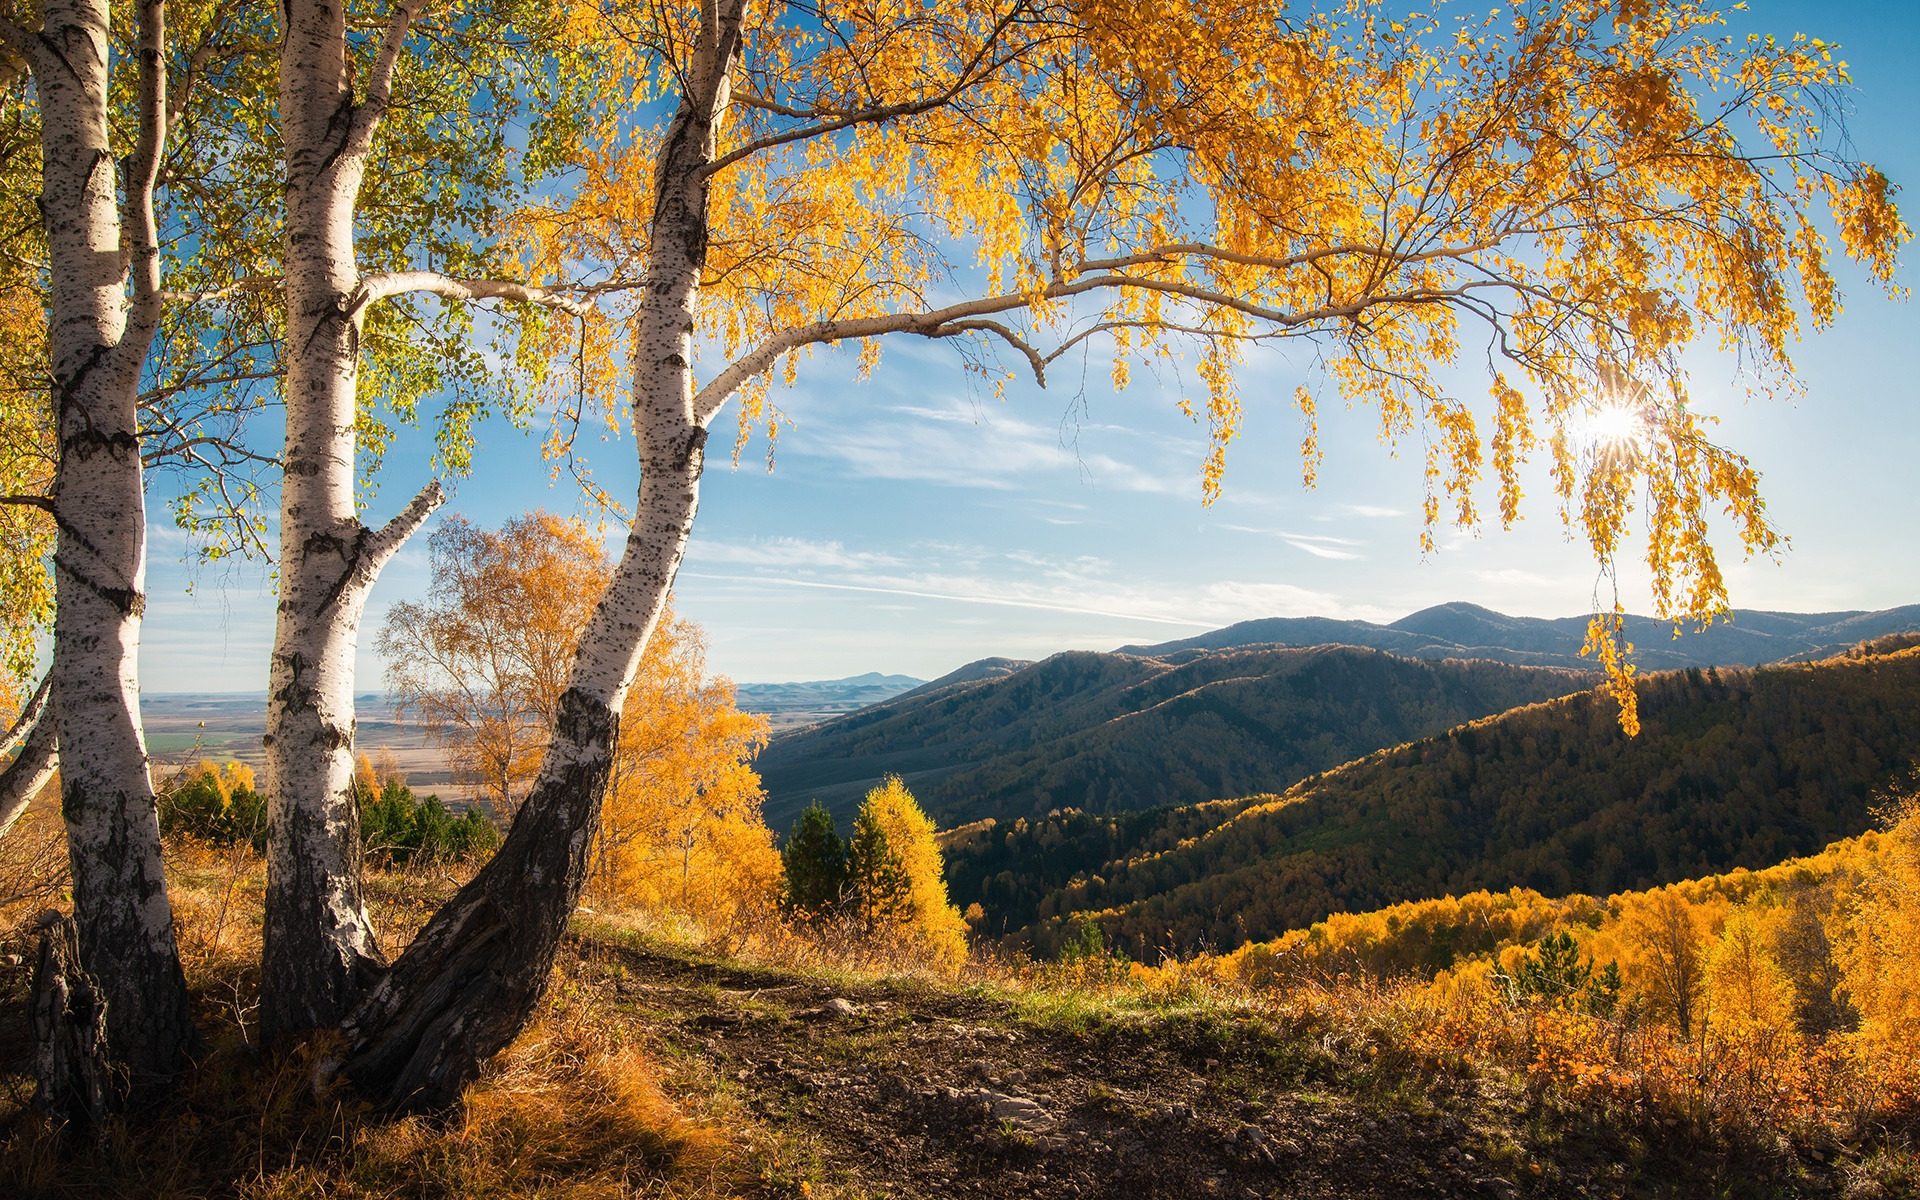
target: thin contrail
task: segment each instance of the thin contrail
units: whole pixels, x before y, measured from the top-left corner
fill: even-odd
[[[724,581],[772,584],[893,595],[968,603],[976,603],[1046,610],[1207,629],[1215,628],[1217,623],[1147,615],[1037,601],[988,596],[951,594],[909,589],[847,584],[773,577],[714,574],[682,570],[679,576]]]

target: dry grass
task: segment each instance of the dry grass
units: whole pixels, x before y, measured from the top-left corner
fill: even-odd
[[[182,954],[208,1046],[173,1096],[157,1109],[114,1122],[90,1142],[55,1132],[31,1109],[23,1026],[31,947],[24,939],[25,921],[63,891],[63,879],[0,914],[15,933],[6,949],[27,961],[0,967],[0,1060],[12,1069],[0,1077],[0,1196],[28,1198],[339,1197],[357,1200],[508,1200],[515,1197],[664,1197],[704,1200],[741,1194],[745,1155],[717,1126],[687,1119],[660,1091],[661,1071],[636,1046],[638,1034],[583,993],[561,987],[533,1025],[446,1114],[397,1118],[374,1109],[344,1088],[317,1089],[315,1065],[330,1047],[321,1039],[278,1057],[259,1054],[255,1042],[263,865],[250,850],[182,843],[169,846],[169,878]],[[400,948],[460,879],[432,870],[368,878],[368,898],[390,953]],[[16,847],[12,835],[0,841],[0,881]]]

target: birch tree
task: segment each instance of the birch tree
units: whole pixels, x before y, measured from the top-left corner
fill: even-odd
[[[145,514],[137,407],[141,375],[164,308],[154,190],[167,134],[166,25],[160,0],[138,4],[138,137],[125,165],[124,206],[109,129],[111,78],[109,5],[103,0],[50,0],[36,32],[5,22],[0,32],[34,74],[41,124],[41,208],[49,257],[47,358],[58,452],[48,509],[58,530],[54,554],[56,603],[51,684],[71,870],[80,963],[105,998],[108,1047],[138,1091],[176,1070],[195,1037],[162,872],[158,824],[137,703],[137,656],[145,584]]]
[[[815,349],[855,341],[869,365],[885,336],[905,334],[1000,350],[1035,377],[1096,340],[1111,348],[1117,385],[1141,359],[1189,352],[1197,385],[1185,407],[1212,435],[1200,472],[1206,497],[1216,494],[1243,407],[1233,368],[1252,343],[1307,344],[1336,395],[1375,408],[1388,440],[1415,443],[1428,483],[1427,525],[1477,522],[1476,486],[1490,463],[1501,521],[1518,515],[1520,463],[1545,453],[1567,525],[1611,565],[1638,504],[1661,614],[1706,616],[1725,602],[1706,521],[1723,508],[1743,549],[1775,546],[1750,463],[1714,442],[1691,403],[1678,355],[1699,336],[1742,347],[1775,383],[1792,384],[1787,350],[1803,309],[1819,325],[1838,311],[1822,220],[1882,280],[1905,236],[1884,175],[1845,156],[1821,100],[1845,75],[1820,43],[1729,40],[1715,12],[1681,0],[1574,0],[1482,13],[1397,16],[1365,0],[1308,11],[1269,0],[1159,3],[946,0],[897,6],[709,1],[597,11],[612,50],[652,107],[611,112],[577,200],[525,214],[534,270],[549,279],[595,270],[605,296],[631,296],[627,310],[555,351],[582,363],[580,392],[608,397],[632,427],[642,473],[623,559],[582,637],[544,764],[498,854],[429,923],[349,1019],[348,1075],[395,1103],[443,1103],[524,1025],[537,1002],[587,869],[624,691],[662,611],[694,518],[710,425],[732,399],[743,431],[778,417],[769,389]],[[1490,400],[1473,404],[1447,390],[1445,367],[1484,357]],[[1312,422],[1316,393],[1302,389],[1305,475],[1320,469]],[[1581,438],[1599,412],[1627,419],[1627,437]]]
[[[429,481],[397,515],[376,530],[360,522],[355,464],[370,418],[361,371],[363,339],[404,298],[430,296],[456,307],[480,299],[577,309],[566,295],[505,280],[419,266],[436,244],[403,234],[387,247],[391,270],[362,271],[356,240],[361,192],[396,109],[396,89],[413,88],[412,104],[397,106],[414,141],[393,152],[429,179],[441,172],[484,196],[504,185],[505,125],[524,97],[510,59],[515,42],[501,31],[540,20],[538,7],[451,10],[412,55],[408,39],[429,9],[423,0],[394,3],[372,39],[350,33],[348,5],[291,0],[283,8],[277,116],[284,154],[285,439],[280,514],[279,600],[267,720],[269,847],[261,1020],[266,1037],[337,1023],[381,962],[360,890],[357,816],[352,797],[354,654],[365,601],[383,566],[445,498],[438,480]],[[485,267],[484,252],[463,253],[456,240],[471,228],[441,213],[437,249],[465,266]],[[470,403],[443,433],[443,459],[461,460],[460,425],[477,413]],[[416,225],[436,223],[424,205],[412,211]]]

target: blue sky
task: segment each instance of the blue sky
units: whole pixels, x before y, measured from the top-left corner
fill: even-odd
[[[708,630],[711,668],[743,682],[830,678],[874,670],[932,677],[979,656],[1037,657],[1059,650],[1164,640],[1252,617],[1307,614],[1389,620],[1439,601],[1467,600],[1516,615],[1565,616],[1591,607],[1598,578],[1586,550],[1567,540],[1537,472],[1520,527],[1447,536],[1437,554],[1421,555],[1419,465],[1376,444],[1369,413],[1323,412],[1325,464],[1317,491],[1300,488],[1293,387],[1308,378],[1303,357],[1261,356],[1242,373],[1247,427],[1231,453],[1224,497],[1202,508],[1197,482],[1205,435],[1174,408],[1178,388],[1140,372],[1124,394],[1109,391],[1104,356],[1089,359],[1084,388],[1068,369],[1044,392],[1023,380],[1001,402],[974,386],[949,346],[898,340],[869,381],[856,383],[851,358],[817,357],[780,402],[792,418],[769,474],[757,443],[734,471],[720,458],[709,467],[693,543],[677,589],[679,609]],[[1721,418],[1720,440],[1748,454],[1762,471],[1771,513],[1793,542],[1780,562],[1726,562],[1735,606],[1789,610],[1873,609],[1920,602],[1920,504],[1912,495],[1920,436],[1920,312],[1848,273],[1847,307],[1836,327],[1797,347],[1806,396],[1795,403],[1740,400],[1728,364],[1703,356],[1693,379],[1696,401]],[[178,535],[155,528],[142,668],[147,691],[261,691],[272,632],[272,595],[256,569],[199,573],[189,596]],[[1859,151],[1903,185],[1909,223],[1920,222],[1920,7],[1907,0],[1818,5],[1754,0],[1742,26],[1839,42],[1855,78],[1851,130]],[[452,481],[452,510],[488,525],[529,509],[577,510],[570,483],[550,484],[535,435],[490,426],[469,478]],[[368,520],[382,521],[426,479],[426,437],[410,436],[391,455]],[[426,591],[424,536],[387,568],[361,639],[367,647],[387,605]],[[597,477],[628,496],[636,475],[631,441],[598,447]],[[1646,610],[1643,578],[1623,570],[1622,595],[1630,609]],[[380,690],[380,661],[363,650],[361,691]],[[1915,283],[1909,252],[1900,282]]]

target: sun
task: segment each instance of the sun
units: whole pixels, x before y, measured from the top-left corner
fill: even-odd
[[[1646,422],[1639,406],[1610,402],[1584,415],[1579,424],[1579,440],[1594,452],[1602,454],[1635,454],[1644,446],[1648,431]]]

